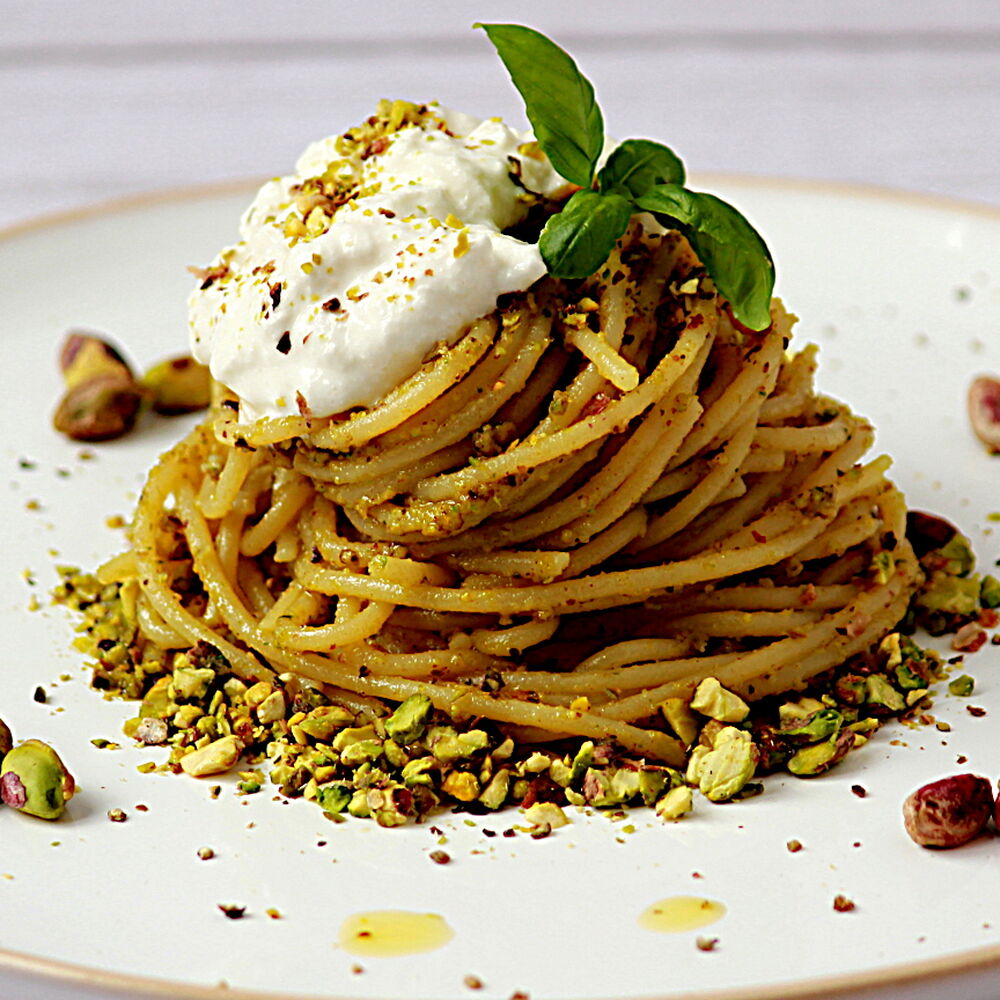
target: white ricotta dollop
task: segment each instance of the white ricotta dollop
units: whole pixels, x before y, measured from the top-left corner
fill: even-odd
[[[471,322],[491,311],[501,294],[526,289],[546,272],[537,247],[501,232],[525,218],[534,193],[551,196],[566,185],[545,160],[524,153],[532,135],[512,130],[498,120],[481,121],[436,109],[421,120],[345,157],[336,136],[312,144],[299,159],[295,174],[265,183],[242,218],[239,243],[219,254],[208,280],[189,298],[192,353],[239,397],[244,420],[303,413],[321,417],[372,404],[413,373],[436,344],[455,342]],[[352,195],[318,226],[303,198],[312,180],[336,176]]]

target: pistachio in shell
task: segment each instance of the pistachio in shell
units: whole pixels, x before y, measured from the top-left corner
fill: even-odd
[[[913,792],[904,802],[903,814],[906,831],[914,842],[924,847],[945,849],[960,846],[973,839],[983,830],[995,808],[992,786],[987,778],[968,773],[945,777],[925,785]]]
[[[65,392],[57,407],[53,419],[55,428],[75,440],[93,442],[107,440],[122,436],[134,426],[144,397],[144,391],[136,381],[128,363],[114,345],[96,334],[80,331],[69,331],[60,350],[59,364],[66,386]]]

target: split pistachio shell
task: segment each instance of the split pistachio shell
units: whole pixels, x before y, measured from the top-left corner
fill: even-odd
[[[12,735],[10,730],[4,722],[0,719],[0,762],[2,762],[3,758],[12,749]]]

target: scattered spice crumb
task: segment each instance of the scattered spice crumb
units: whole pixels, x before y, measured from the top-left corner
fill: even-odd
[[[864,798],[868,795],[866,788],[859,784],[854,784],[851,786],[851,790],[854,795],[860,798]]]
[[[833,901],[833,907],[836,912],[850,912],[856,909],[856,903],[848,897],[842,894],[837,894]]]
[[[316,845],[319,849],[320,848],[327,846],[327,841],[323,840],[319,840]]]
[[[966,755],[961,754],[956,757],[956,764],[961,765],[967,763],[968,759]]]
[[[272,919],[281,919],[282,915],[278,909],[271,907],[273,908],[267,908],[265,912],[268,917]]]
[[[468,988],[474,990],[478,990],[483,988],[483,982],[479,977],[470,974],[465,976],[462,983]]]
[[[47,701],[47,696],[43,686],[37,686],[33,693],[33,700],[37,703],[45,704]]]
[[[139,803],[134,806],[137,811],[144,812],[149,812],[149,807],[145,804]]]
[[[786,846],[787,850],[791,853],[797,853],[803,849],[803,845],[798,839],[792,839],[787,841]]]
[[[218,909],[229,919],[234,920],[243,919],[247,907],[228,904],[218,904]]]
[[[967,712],[972,716],[977,718],[984,717],[987,713],[986,709],[979,706],[968,705],[966,708]]]
[[[430,852],[429,857],[435,864],[444,865],[450,863],[451,857],[447,852],[440,850],[437,850]]]
[[[109,820],[115,823],[123,823],[128,819],[127,814],[122,808],[115,808],[108,810],[107,815]]]
[[[363,967],[359,964],[355,963],[351,967],[351,972],[356,975],[361,974],[365,971]]]
[[[210,796],[212,799],[216,799],[220,796],[221,792],[221,785],[215,785],[210,788]]]
[[[198,849],[197,856],[202,860],[209,860],[215,857],[215,853],[213,848],[205,846]]]
[[[717,937],[709,937],[699,935],[696,939],[696,947],[701,951],[708,952],[712,952],[716,950],[719,940]]]

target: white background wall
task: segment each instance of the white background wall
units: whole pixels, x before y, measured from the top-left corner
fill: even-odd
[[[520,103],[484,36],[469,27],[474,20],[515,20],[539,26],[569,48],[595,84],[612,134],[653,136],[674,146],[693,172],[723,171],[873,183],[1000,204],[1000,8],[996,0],[885,0],[881,3],[835,0],[601,0],[449,0],[445,2],[205,0],[0,0],[0,226],[43,213],[121,195],[239,177],[268,176],[287,169],[309,139],[345,128],[366,115],[379,95],[431,99],[484,115],[499,113],[521,121]]]

